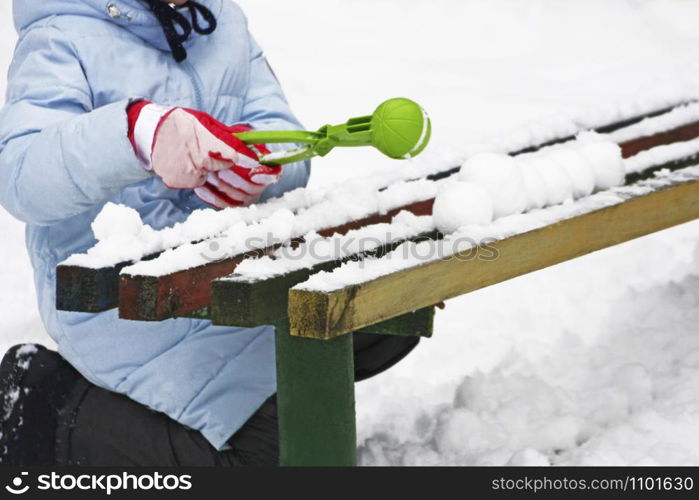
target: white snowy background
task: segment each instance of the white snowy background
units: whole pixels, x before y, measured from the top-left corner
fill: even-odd
[[[393,370],[357,386],[360,457],[362,464],[699,464],[699,222],[693,222],[447,302],[447,310],[438,312],[434,339],[425,340],[411,356]],[[317,0],[239,0],[301,120],[311,128],[367,113],[387,97],[404,96],[417,100],[430,112],[434,123],[434,148],[458,149],[505,138],[530,124],[602,116],[618,108],[630,109],[656,99],[699,94],[699,2],[690,0]],[[24,250],[23,227],[0,209],[0,353],[16,342],[37,341],[52,345],[38,319],[30,266]],[[369,151],[340,151],[315,163],[312,184],[319,185],[401,166]],[[11,1],[0,2],[0,68],[9,65],[15,38],[11,22]]]

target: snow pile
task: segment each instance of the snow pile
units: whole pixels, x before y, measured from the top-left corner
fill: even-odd
[[[641,181],[631,186],[621,186],[606,191],[602,191],[574,202],[556,205],[522,214],[516,214],[498,219],[489,224],[463,226],[440,241],[406,242],[382,258],[370,258],[360,261],[348,262],[330,272],[320,272],[313,275],[306,281],[295,286],[296,289],[329,293],[345,287],[370,281],[386,275],[447,257],[460,252],[465,252],[486,241],[492,242],[500,240],[620,203],[637,196],[641,196],[673,183],[699,179],[699,165],[674,171],[664,170],[657,172],[654,178]]]
[[[75,254],[61,264],[93,268],[109,267],[125,261],[137,262],[147,256],[179,247],[189,247],[181,253],[198,253],[202,240],[209,240],[204,245],[217,245],[222,240],[229,243],[238,235],[241,240],[247,237],[248,232],[239,230],[243,226],[264,226],[263,222],[281,212],[294,215],[288,221],[292,228],[293,237],[300,237],[307,233],[337,226],[378,213],[382,214],[409,204],[434,198],[440,184],[447,180],[435,181],[421,179],[413,181],[401,180],[383,190],[386,177],[362,179],[327,188],[307,189],[298,189],[265,203],[222,210],[204,209],[195,211],[183,222],[158,231],[143,225],[136,211],[129,208],[108,203],[96,219],[93,229],[98,243],[84,254]],[[161,261],[159,257],[143,267],[151,274],[158,274],[156,261]],[[281,240],[287,229],[279,234],[270,234],[268,239]],[[206,259],[199,259],[183,269],[206,263]],[[237,241],[233,247],[238,248],[245,242]],[[248,245],[249,250],[263,247]]]
[[[381,435],[367,438],[360,446],[360,458],[366,464],[376,464],[414,462],[429,464],[464,463],[483,465],[550,465],[547,454],[553,455],[556,451],[575,447],[582,432],[584,423],[575,412],[574,405],[564,390],[533,376],[519,373],[515,377],[497,372],[488,376],[477,374],[465,378],[456,389],[452,405],[432,414],[422,414],[422,422],[416,422],[417,431],[411,438],[400,436],[408,442],[390,442],[381,439]],[[425,442],[427,437],[432,442],[433,452]],[[416,457],[410,455],[419,449]]]
[[[80,265],[83,261],[106,262],[114,262],[131,261],[140,259],[144,248],[158,248],[154,243],[154,238],[157,233],[149,225],[144,225],[138,212],[132,208],[122,205],[118,205],[110,202],[106,204],[90,226],[98,243],[83,256],[75,255],[67,259],[63,264],[70,265]]]
[[[265,203],[242,207],[234,207],[223,210],[203,209],[194,211],[185,221],[159,231],[149,230],[133,239],[125,256],[117,246],[117,241],[111,243],[107,233],[111,230],[109,224],[98,224],[99,235],[95,233],[98,244],[86,253],[72,256],[62,264],[93,268],[110,267],[124,261],[138,261],[147,256],[193,242],[216,236],[240,224],[253,224],[270,217],[280,210],[299,210],[312,205],[327,196],[327,189],[297,189]],[[115,213],[111,204],[107,204],[97,218],[108,222]],[[126,218],[126,206],[121,211]],[[104,225],[105,231],[99,231]]]
[[[284,242],[290,239],[295,216],[291,211],[282,209],[261,221],[250,224],[246,224],[242,221],[230,228],[220,236],[197,243],[185,244],[165,251],[155,259],[138,262],[123,269],[121,274],[148,276],[157,276],[188,269],[220,260],[233,255],[241,255],[254,250],[265,248]]]
[[[252,281],[268,279],[303,269],[309,269],[319,264],[343,259],[366,252],[370,252],[387,245],[419,236],[435,230],[432,216],[418,216],[406,211],[402,211],[394,217],[391,223],[376,224],[349,231],[344,235],[337,234],[329,237],[323,237],[314,232],[305,235],[303,243],[293,246],[286,245],[279,248],[270,256],[245,260],[236,267],[236,273],[225,279]]]
[[[696,121],[699,113],[695,104],[687,102],[697,100],[697,92],[689,86],[679,83],[676,87],[669,85],[665,91],[643,93],[639,92],[638,101],[615,102],[605,106],[594,106],[578,112],[575,116],[562,112],[554,113],[523,124],[505,133],[496,134],[491,138],[493,150],[501,152],[514,152],[524,150],[534,145],[547,143],[574,136],[582,131],[600,128],[655,112],[664,108],[677,107],[680,111],[669,116],[664,113],[659,121],[656,117],[645,118],[636,124],[622,128],[609,134],[609,140],[620,143],[632,139],[666,131]]]
[[[310,233],[340,226],[379,213],[385,213],[412,203],[433,199],[440,185],[453,182],[449,179],[434,181],[422,179],[397,184],[388,189],[377,191],[374,185],[347,185],[330,192],[307,208],[300,209],[295,213],[285,208],[279,209],[270,216],[250,223],[239,219],[216,236],[196,243],[186,243],[166,251],[155,259],[141,261],[122,269],[123,274],[147,276],[159,276],[192,268],[239,255],[246,252],[286,244],[290,239],[302,237]]]
[[[91,228],[95,237],[99,241],[105,241],[112,238],[121,238],[126,239],[138,237],[142,231],[144,225],[138,212],[132,208],[112,203],[107,203],[103,209],[93,222]]]
[[[567,202],[590,195],[595,190],[606,190],[624,183],[625,173],[619,145],[607,141],[600,134],[588,132],[579,135],[577,140],[545,148],[537,152],[512,157],[507,155],[488,153],[477,154],[464,162],[458,177],[462,185],[450,185],[444,188],[437,197],[434,210],[435,220],[439,229],[446,233],[452,233],[462,226],[473,224],[486,224],[496,219]]]
[[[699,401],[695,395],[699,377],[699,336],[695,335],[699,316],[699,247],[678,249],[669,238],[689,243],[697,240],[691,236],[697,225],[677,228],[510,281],[507,286],[483,290],[449,303],[436,317],[437,333],[445,336],[422,342],[415,354],[390,373],[358,385],[359,435],[359,460],[362,465],[694,465],[699,464]],[[667,258],[654,273],[645,273],[648,255]],[[610,259],[618,265],[615,271],[599,264]],[[590,298],[590,278],[595,283],[594,298]],[[421,373],[419,388],[413,383],[416,373]],[[440,370],[430,369],[438,359]],[[543,300],[547,312],[537,307]]]

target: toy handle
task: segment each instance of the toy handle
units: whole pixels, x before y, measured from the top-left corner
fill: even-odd
[[[251,131],[233,134],[246,144],[298,143],[303,144],[315,144],[322,136],[316,132],[302,131],[259,131],[255,130]]]
[[[271,153],[260,157],[260,163],[267,165],[272,165],[287,164],[307,160],[315,156],[313,150],[322,135],[316,132],[302,131],[295,130],[291,131],[263,131],[254,130],[233,134],[246,144],[250,145],[261,144],[304,144],[304,145],[294,149],[277,153]]]

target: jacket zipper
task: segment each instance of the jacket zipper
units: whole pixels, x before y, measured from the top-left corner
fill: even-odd
[[[204,106],[202,88],[202,84],[200,79],[194,68],[190,62],[185,60],[181,63],[184,70],[187,74],[191,81],[193,88],[193,92],[194,96],[195,106],[197,110],[204,111]]]

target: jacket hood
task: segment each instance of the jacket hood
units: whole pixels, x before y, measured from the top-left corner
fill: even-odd
[[[20,34],[34,23],[42,19],[56,15],[67,15],[80,16],[100,19],[114,23],[160,49],[169,51],[169,47],[161,26],[155,16],[150,10],[146,2],[141,0],[13,0],[13,17],[16,30]],[[214,16],[218,17],[222,8],[223,0],[196,0],[200,3],[210,9]],[[111,4],[121,13],[117,18],[110,17],[108,9]],[[190,40],[200,35],[192,33]]]

